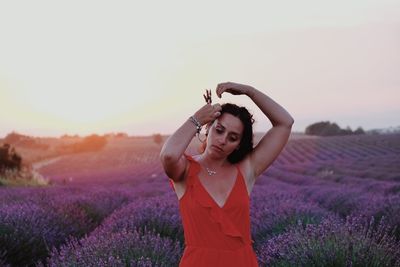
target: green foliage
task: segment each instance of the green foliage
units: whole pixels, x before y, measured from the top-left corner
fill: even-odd
[[[13,132],[9,133],[4,139],[4,142],[10,144],[14,144],[25,138],[27,138],[27,136],[20,134],[19,134],[15,132]]]
[[[118,132],[118,134],[117,132],[115,136],[118,138],[127,138],[128,136],[128,134],[123,132]]]
[[[360,127],[359,127],[353,132],[349,126],[345,129],[341,129],[336,123],[332,123],[328,121],[323,121],[321,122],[317,122],[306,127],[305,132],[305,134],[310,135],[326,136],[345,135],[361,134],[365,134],[364,130]]]
[[[354,134],[365,134],[364,129],[363,131],[362,127],[358,127],[354,132]]]
[[[4,143],[13,145],[15,146],[29,148],[34,149],[47,150],[49,147],[49,145],[38,142],[38,139],[34,138],[35,137],[20,134],[15,132],[11,132],[3,139]]]
[[[92,134],[92,135],[86,137],[81,141],[72,144],[66,145],[64,145],[58,148],[59,152],[59,153],[63,154],[68,153],[92,152],[101,151],[107,143],[107,137],[103,136],[100,136],[96,134]]]
[[[107,143],[107,139],[104,137],[100,136],[96,134],[94,134],[84,138],[83,141],[77,144],[76,143],[75,150],[76,152],[80,152],[85,151],[83,152],[90,151],[98,151],[102,149],[106,144]]]
[[[153,134],[153,140],[156,144],[160,145],[163,141],[163,138],[161,134],[157,133],[158,134]]]
[[[18,142],[18,146],[21,147],[34,149],[45,150],[49,149],[49,145],[45,144],[39,143],[33,138],[25,138],[27,139],[23,139]]]
[[[30,167],[22,165],[22,158],[16,151],[14,147],[12,147],[8,144],[3,144],[0,148],[0,186],[38,186],[47,185],[48,181],[44,179],[41,175],[30,168]]]
[[[13,169],[7,169],[1,173],[0,174],[0,187],[3,186],[44,186],[48,185],[50,182],[35,171],[28,167],[22,167],[21,170]]]
[[[17,170],[21,169],[22,159],[20,155],[16,153],[15,148],[12,147],[8,144],[3,144],[0,148],[0,173],[3,173],[5,170],[10,169],[17,169]]]

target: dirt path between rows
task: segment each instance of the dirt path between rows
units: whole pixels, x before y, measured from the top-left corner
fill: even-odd
[[[37,172],[39,172],[39,169],[45,166],[49,165],[58,161],[64,157],[62,156],[57,156],[57,157],[46,159],[32,164],[32,169]]]

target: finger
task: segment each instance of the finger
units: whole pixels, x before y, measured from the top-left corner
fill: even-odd
[[[214,115],[215,118],[220,116],[221,114],[221,112],[217,111],[219,112],[215,112]]]
[[[211,103],[210,98],[210,96],[208,91],[206,88],[206,94],[203,94],[203,96],[207,104],[210,104]]]
[[[223,110],[222,109],[221,105],[219,104],[214,104],[213,106],[214,110],[219,111]]]
[[[209,104],[211,104],[212,100],[211,99],[211,91],[206,89],[206,102]]]
[[[216,89],[216,93],[219,98],[223,97],[222,96],[223,91],[222,88],[223,90],[222,84],[218,84]]]
[[[227,88],[225,87],[221,87],[219,91],[220,98],[221,98],[223,93],[227,91]]]

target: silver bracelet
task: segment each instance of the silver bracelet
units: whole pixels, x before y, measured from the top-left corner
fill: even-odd
[[[188,119],[190,119],[190,121],[194,123],[196,127],[196,131],[198,135],[199,134],[202,128],[202,126],[200,122],[193,116],[192,116]]]

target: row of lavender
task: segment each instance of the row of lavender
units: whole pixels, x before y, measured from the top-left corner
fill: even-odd
[[[392,224],[398,224],[399,214],[394,221],[385,220],[386,216],[395,215],[389,213],[382,202],[367,214],[361,209],[346,210],[341,217],[336,211],[336,200],[328,201],[321,205],[303,192],[304,188],[300,188],[275,179],[271,179],[256,188],[252,198],[251,214],[252,224],[252,236],[255,241],[256,254],[262,266],[310,266],[317,262],[319,266],[400,266],[400,257],[399,244]],[[161,197],[155,197],[139,203],[132,203],[115,212],[104,221],[102,225],[85,238],[80,240],[74,239],[58,250],[53,250],[46,264],[50,266],[126,266],[177,266],[183,250],[183,233],[175,195],[167,193]],[[340,195],[344,198],[351,197],[351,190]],[[317,191],[326,191],[327,185],[320,185]],[[400,200],[398,196],[394,202],[399,208]],[[366,198],[369,192],[358,191]]]
[[[66,242],[68,238],[72,236],[80,238],[94,230],[107,216],[120,207],[134,200],[134,189],[95,187],[79,187],[27,188],[1,188],[0,193],[0,254],[3,261],[15,266],[33,265],[36,261],[44,259],[49,255],[49,251],[54,247],[58,247]]]
[[[336,158],[316,161],[312,164],[298,160],[296,164],[274,164],[258,180],[251,196],[252,235],[257,255],[262,266],[400,266],[399,242],[400,234],[400,183],[394,177],[400,162],[399,154],[390,157],[386,154],[396,152],[399,147],[399,142],[390,145],[391,150],[385,150],[378,146],[376,151],[384,151],[356,160],[362,160],[366,176],[350,173],[359,165],[348,158],[343,160]],[[108,183],[101,186],[60,186],[38,189],[0,189],[0,265],[20,266],[37,264],[51,266],[176,266],[183,251],[183,235],[176,197],[169,186],[165,176],[148,177],[148,173],[159,173],[160,166],[143,165],[143,176],[136,174],[133,178],[146,181],[132,186],[129,182],[113,186]],[[374,177],[375,168],[386,174],[385,178]],[[305,143],[297,142],[294,151],[298,151]],[[387,144],[380,139],[374,139],[376,144]],[[385,168],[378,162],[386,162]],[[328,144],[334,139],[325,139]]]
[[[3,190],[1,194],[0,225],[1,233],[0,242],[2,261],[13,266],[32,265],[40,261],[47,266],[140,266],[176,266],[183,251],[183,231],[176,197],[166,185],[152,184],[139,189],[107,188],[61,188],[35,189]],[[345,187],[341,185],[335,186],[330,182],[316,182],[310,185],[295,185],[273,178],[262,177],[262,181],[254,189],[251,201],[252,236],[260,263],[270,266],[307,265],[313,262],[336,262],[335,266],[347,266],[350,261],[353,265],[372,266],[400,266],[400,257],[399,244],[396,240],[399,236],[394,227],[400,223],[400,194],[387,195],[368,192],[365,188]],[[158,197],[133,197],[156,186],[163,187]]]
[[[285,171],[292,170],[297,174],[305,174],[313,176],[328,176],[332,178],[342,175],[400,182],[400,166],[399,162],[400,146],[400,134],[347,136],[290,140],[284,150],[274,163],[274,166]],[[101,181],[111,183],[133,180],[144,177],[160,177],[163,172],[158,160],[158,156],[160,147],[148,146],[137,147],[137,144],[123,142],[124,146],[111,143],[104,151],[64,156],[56,162],[41,168],[40,173],[47,178],[51,179],[53,183],[78,184],[91,183]],[[190,148],[191,154],[196,153],[198,144],[194,141]]]

